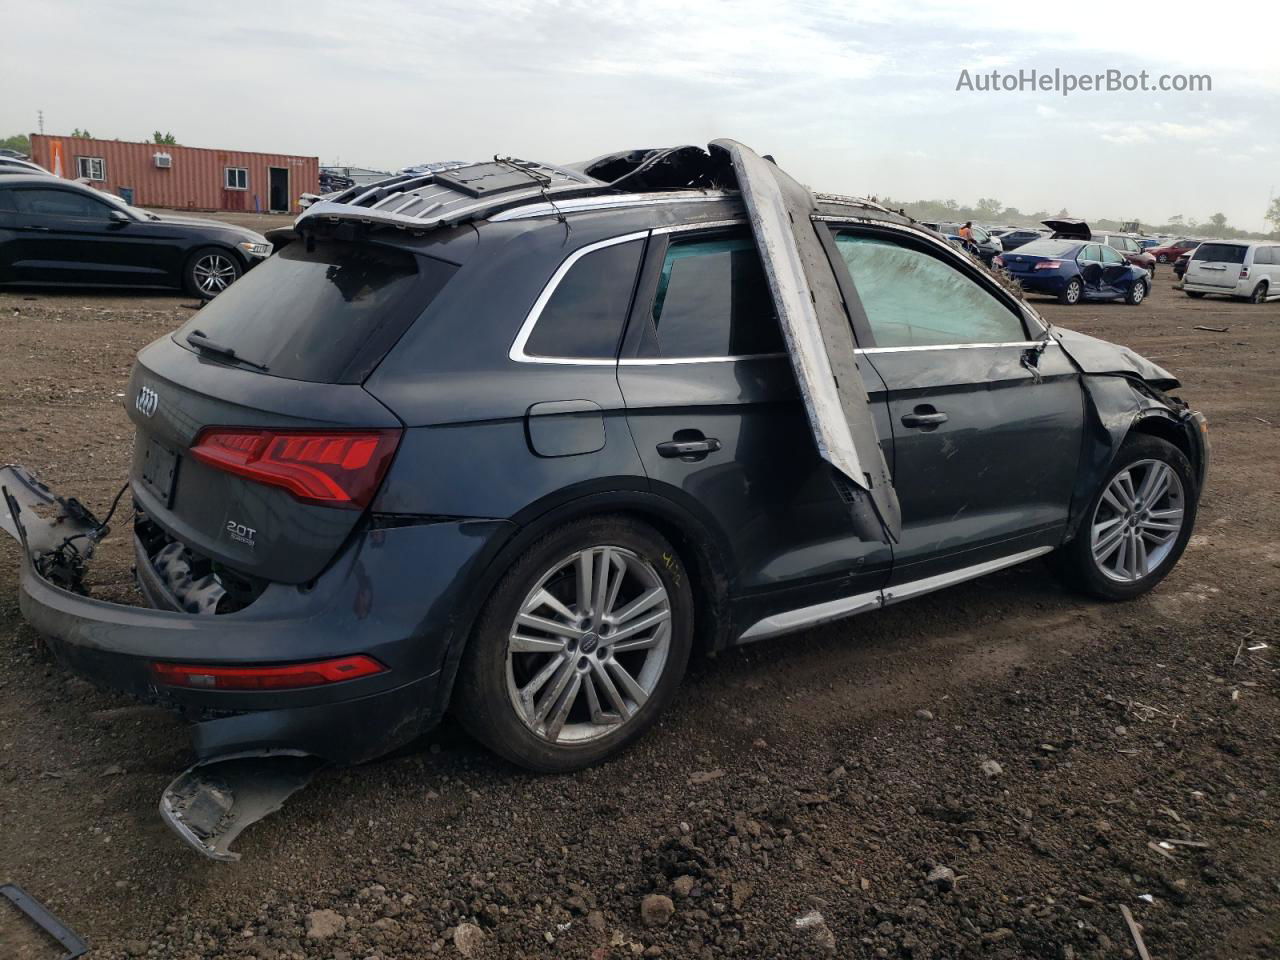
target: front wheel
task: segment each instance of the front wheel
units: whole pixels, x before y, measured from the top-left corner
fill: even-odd
[[[1168,263],[1169,261],[1167,254],[1161,254],[1157,257],[1158,263]]]
[[[1130,305],[1136,306],[1142,303],[1146,296],[1147,290],[1145,281],[1137,280],[1132,284],[1125,301]]]
[[[515,562],[494,591],[464,653],[460,667],[455,712],[463,726],[490,749],[523,767],[540,772],[564,772],[588,766],[617,752],[651,727],[672,699],[685,670],[692,645],[694,606],[688,576],[674,548],[652,528],[628,517],[606,516],[574,521],[537,542]]]
[[[1130,599],[1150,590],[1166,576],[1182,554],[1194,525],[1198,495],[1190,462],[1182,451],[1167,441],[1139,433],[1125,441],[1083,517],[1075,538],[1062,548],[1061,569],[1075,585],[1096,596],[1113,600]]]
[[[1083,292],[1083,285],[1079,278],[1072,278],[1062,292],[1059,297],[1060,302],[1070,305],[1074,305],[1080,302]]]
[[[1198,299],[1202,298],[1205,294],[1199,291],[1184,291],[1188,297],[1194,299]]]
[[[235,255],[225,249],[213,247],[197,250],[189,259],[185,270],[184,283],[188,293],[206,300],[214,298],[238,279],[243,272]]]

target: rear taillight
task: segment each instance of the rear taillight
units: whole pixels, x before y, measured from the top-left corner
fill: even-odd
[[[1057,269],[1061,267],[1062,263],[1060,260],[1045,260],[1035,263],[1034,270]]]
[[[999,255],[993,256],[992,262],[993,266],[998,267],[1003,267],[1005,264],[1003,257]]]
[[[1249,276],[1249,269],[1246,265],[1240,269],[1239,278],[1242,279],[1247,279]]]
[[[318,686],[355,679],[385,672],[387,668],[370,656],[356,655],[327,660],[285,665],[236,667],[155,662],[151,664],[153,676],[161,685],[212,690],[277,690]]]
[[[203,429],[188,453],[195,459],[210,466],[267,485],[282,487],[299,500],[330,506],[362,509],[368,505],[375,493],[398,446],[400,429],[294,431],[217,427]]]

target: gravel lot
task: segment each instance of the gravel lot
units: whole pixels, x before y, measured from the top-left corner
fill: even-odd
[[[209,958],[618,957],[1136,957],[1121,905],[1130,908],[1153,958],[1280,957],[1280,914],[1280,306],[1186,300],[1162,267],[1152,297],[1140,307],[1042,305],[1053,321],[1130,345],[1183,378],[1182,395],[1209,414],[1215,457],[1196,535],[1179,567],[1155,593],[1127,605],[1106,605],[1066,593],[1037,562],[878,613],[694,663],[675,710],[637,747],[605,766],[570,777],[531,777],[492,757],[449,723],[412,750],[362,768],[329,772],[238,841],[242,863],[217,865],[188,852],[155,813],[160,791],[190,757],[180,721],[70,677],[48,661],[17,611],[17,549],[0,545],[0,882],[19,882],[94,944],[93,957]],[[126,476],[132,431],[120,406],[134,352],[190,316],[184,297],[0,294],[0,460],[24,463],[57,488],[102,510]],[[95,576],[104,596],[130,594],[125,528],[118,523]],[[23,947],[0,931],[0,955],[55,957]]]

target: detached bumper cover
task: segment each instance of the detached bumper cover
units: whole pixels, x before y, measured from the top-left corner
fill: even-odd
[[[309,587],[273,584],[248,608],[229,614],[191,614],[117,604],[95,599],[54,583],[45,574],[48,544],[60,543],[66,528],[85,541],[83,527],[97,523],[68,516],[66,502],[39,486],[49,496],[39,504],[29,498],[18,502],[17,518],[6,503],[0,524],[24,544],[20,582],[20,607],[26,620],[44,636],[55,656],[73,670],[104,685],[181,709],[199,720],[192,729],[194,747],[200,759],[271,750],[311,754],[338,763],[355,763],[378,756],[408,741],[439,719],[445,693],[438,682],[455,626],[453,614],[486,546],[509,526],[505,521],[451,521],[367,531],[357,535],[325,572]],[[383,674],[296,690],[247,691],[213,690],[159,686],[150,669],[154,661],[244,666],[302,662],[363,653],[389,668]],[[140,543],[135,541],[140,586],[154,604],[163,590]],[[20,468],[0,468],[0,486],[30,490],[33,478]]]

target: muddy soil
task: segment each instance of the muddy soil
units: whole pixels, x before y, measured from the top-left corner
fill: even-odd
[[[15,547],[0,544],[0,882],[18,882],[94,943],[93,958],[169,958],[682,957],[1120,958],[1138,955],[1120,906],[1129,907],[1153,958],[1280,957],[1280,308],[1184,298],[1162,268],[1153,296],[1140,307],[1041,305],[1053,321],[1132,346],[1183,378],[1182,394],[1209,415],[1215,455],[1196,534],[1181,564],[1152,595],[1118,606],[1067,593],[1039,561],[885,611],[696,662],[669,717],[636,747],[607,765],[569,777],[529,776],[492,757],[448,722],[410,752],[356,769],[329,772],[237,842],[245,860],[229,866],[196,858],[163,826],[155,811],[159,793],[190,756],[180,720],[91,686],[51,664],[17,611]],[[120,405],[134,352],[191,316],[184,297],[0,294],[0,460],[25,463],[58,488],[103,509],[126,476],[132,434]],[[107,595],[130,592],[125,525],[118,525],[95,578]]]

